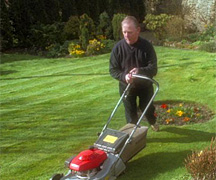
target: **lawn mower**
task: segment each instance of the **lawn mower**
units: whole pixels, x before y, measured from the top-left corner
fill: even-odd
[[[132,84],[128,84],[126,88],[120,98],[102,130],[98,137],[97,141],[88,149],[81,152],[76,156],[74,156],[65,161],[65,165],[70,169],[66,175],[62,174],[56,174],[49,180],[114,180],[121,174],[125,171],[126,167],[126,163],[132,158],[146,146],[146,139],[148,128],[147,126],[140,126],[141,121],[143,118],[150,105],[154,99],[159,89],[159,84],[155,80],[142,75],[132,75],[133,78],[139,78],[152,82],[156,87],[154,93],[138,120],[136,124],[129,123],[124,126],[119,130],[107,128],[116,111],[122,102],[123,98],[127,98],[128,93]]]

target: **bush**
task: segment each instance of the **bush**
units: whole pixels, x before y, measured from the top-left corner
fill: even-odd
[[[114,40],[108,39],[104,39],[106,40],[101,40],[101,41],[104,45],[105,47],[102,52],[105,53],[111,52],[114,46],[115,42]]]
[[[99,41],[95,39],[91,40],[89,40],[89,46],[88,44],[86,54],[89,55],[94,55],[101,54],[103,49],[105,48],[105,45]]]
[[[211,25],[206,25],[205,27],[205,31],[202,32],[199,36],[199,40],[202,41],[210,41],[214,39],[216,39],[216,23],[215,25],[213,24],[209,24]]]
[[[79,38],[83,49],[86,49],[89,41],[89,39],[93,39],[93,38],[95,34],[95,26],[93,20],[86,14],[82,14],[84,15],[80,16],[80,29],[81,33]]]
[[[147,29],[152,31],[154,32],[156,37],[160,40],[164,39],[166,35],[165,26],[166,28],[167,23],[173,16],[165,14],[155,15],[151,14],[147,14],[149,15],[146,15],[145,20],[142,22],[146,24]]]
[[[81,48],[81,45],[77,42],[79,41],[73,41],[69,44],[68,49],[68,51],[71,56],[74,57],[81,57],[85,55],[85,51]]]
[[[98,32],[98,34],[102,34],[106,36],[109,39],[113,38],[112,37],[112,26],[111,21],[109,15],[105,12],[104,12],[100,14],[99,19]]]
[[[51,58],[57,57],[61,57],[65,56],[69,54],[68,51],[68,47],[70,43],[70,41],[65,41],[63,45],[59,44],[60,43],[49,45],[51,46],[46,47],[47,52],[46,55],[48,57],[53,57]]]
[[[216,53],[216,40],[214,41],[206,42],[201,44],[199,48],[199,50],[201,50],[214,53],[215,51]]]
[[[167,22],[165,27],[164,27],[166,35],[166,37],[170,39],[171,38],[175,40],[181,40],[181,39],[184,35],[185,34],[184,29],[184,21],[181,17],[177,16],[172,16],[172,18],[170,18]]]
[[[112,21],[113,35],[115,41],[116,41],[120,40],[122,36],[121,25],[122,20],[127,16],[124,14],[115,14],[113,17]]]
[[[211,180],[216,179],[216,137],[214,140],[212,137],[211,145],[205,149],[199,152],[193,152],[192,155],[188,156],[186,160],[185,158],[185,165],[188,171],[192,176],[195,180]]]
[[[71,16],[67,22],[66,23],[64,27],[64,32],[66,35],[67,40],[78,39],[80,34],[79,31],[80,33],[79,27],[80,23],[79,22],[79,18],[76,16]]]
[[[46,50],[47,47],[52,45],[55,44],[61,44],[65,41],[65,37],[63,33],[64,24],[62,23],[56,23],[52,24],[43,25],[45,24],[39,24],[32,26],[31,31],[32,36],[28,39],[31,43],[32,47],[33,47],[40,50]]]

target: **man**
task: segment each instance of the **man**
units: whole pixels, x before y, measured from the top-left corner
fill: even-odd
[[[117,43],[113,49],[111,54],[110,61],[110,66],[109,68],[111,76],[119,81],[119,91],[121,96],[128,83],[132,83],[132,87],[129,92],[129,95],[123,101],[125,109],[125,114],[127,123],[133,123],[135,124],[138,120],[138,116],[137,97],[139,97],[139,109],[143,112],[145,108],[154,93],[153,84],[142,79],[136,79],[132,78],[132,74],[139,74],[147,76],[151,78],[157,74],[157,59],[155,51],[153,47],[150,43],[139,36],[140,32],[139,24],[135,17],[131,16],[127,16],[121,23],[122,31],[124,38]],[[146,117],[149,123],[154,131],[158,131],[159,127],[156,123],[156,118],[154,114],[155,108],[153,104],[151,104],[146,113]]]

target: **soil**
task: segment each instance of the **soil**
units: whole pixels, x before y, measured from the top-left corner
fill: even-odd
[[[199,123],[203,123],[208,121],[212,119],[215,114],[214,113],[208,106],[192,102],[169,101],[155,101],[154,104],[156,109],[155,111],[157,118],[157,120],[158,124],[169,125],[177,125],[179,126],[187,124]],[[169,112],[171,111],[172,113]]]

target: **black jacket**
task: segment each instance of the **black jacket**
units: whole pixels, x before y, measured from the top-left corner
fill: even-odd
[[[151,43],[144,39],[140,37],[139,37],[137,42],[136,43],[132,45],[128,45],[125,40],[125,39],[120,40],[115,46],[112,51],[110,59],[110,63],[109,70],[112,77],[118,80],[123,83],[125,83],[125,75],[129,73],[129,71],[133,69],[134,68],[138,68],[138,74],[141,74],[147,76],[151,78],[157,74],[157,59],[155,51]]]

